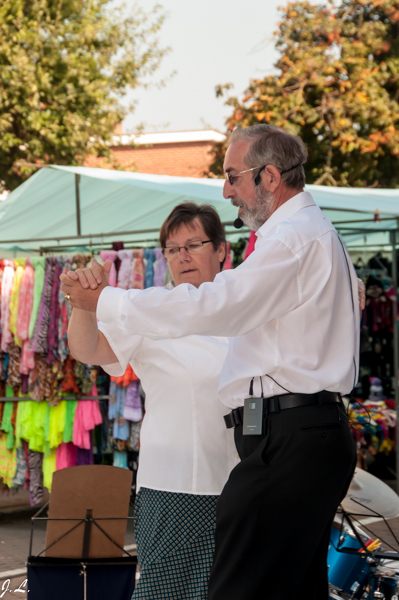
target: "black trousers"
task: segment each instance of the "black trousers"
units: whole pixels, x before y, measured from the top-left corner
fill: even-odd
[[[266,436],[242,436],[242,425],[235,427],[235,440],[241,461],[232,472],[217,504],[216,547],[207,600],[328,600],[327,555],[331,525],[336,509],[347,492],[356,464],[355,444],[342,406],[338,404],[324,404],[290,409],[271,414],[268,419]]]

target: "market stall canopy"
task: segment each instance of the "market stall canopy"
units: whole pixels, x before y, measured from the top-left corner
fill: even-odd
[[[41,169],[9,195],[7,199],[0,203],[0,249],[19,253],[42,249],[53,252],[66,247],[75,249],[86,248],[90,242],[109,246],[110,241],[118,240],[144,245],[146,241],[154,246],[160,226],[173,207],[186,200],[201,203],[210,203],[215,206],[230,236],[241,235],[231,227],[238,211],[222,194],[224,179],[199,179],[161,175],[152,175],[94,168],[50,166]],[[399,215],[399,190],[364,189],[360,188],[337,188],[309,185],[306,189],[311,192],[316,202],[333,222],[349,244],[364,244],[364,236],[381,236],[381,243],[390,243],[383,231],[396,228]]]

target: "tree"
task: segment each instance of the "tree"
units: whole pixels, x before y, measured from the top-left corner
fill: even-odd
[[[126,15],[124,7],[107,9],[107,0],[2,0],[0,8],[0,178],[2,185],[11,190],[17,186],[35,170],[20,163],[54,163],[66,165],[81,164],[88,153],[107,154],[110,137],[115,126],[131,107],[123,108],[119,101],[129,88],[134,88],[155,71],[166,49],[160,49],[157,34],[163,22],[163,16],[158,5],[149,15],[135,7],[132,14]]]
[[[275,38],[280,57],[276,65],[277,73],[251,82],[242,100],[231,98],[226,103],[234,108],[226,123],[230,132],[237,126],[247,126],[259,123],[271,123],[302,137],[309,149],[309,158],[306,168],[307,182],[325,185],[399,187],[399,2],[395,0],[341,0],[340,4],[329,2],[323,5],[313,5],[308,2],[293,2],[281,9],[282,16]],[[210,171],[220,175],[223,149],[220,145],[215,151],[215,160]],[[216,94],[223,95],[225,86],[218,86]]]

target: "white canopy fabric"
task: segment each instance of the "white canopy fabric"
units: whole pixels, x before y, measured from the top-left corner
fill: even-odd
[[[9,195],[7,199],[0,203],[0,249],[14,253],[31,252],[40,247],[55,250],[68,244],[76,249],[86,248],[90,241],[107,245],[112,241],[118,240],[140,244],[155,243],[160,226],[173,207],[185,200],[212,204],[218,212],[223,223],[227,223],[226,230],[231,239],[240,235],[231,225],[237,215],[237,210],[222,194],[224,179],[199,179],[145,174],[93,168],[52,166],[41,169]],[[370,243],[372,237],[378,243],[390,243],[384,231],[397,228],[397,219],[399,215],[399,190],[351,188],[338,188],[310,185],[305,188],[311,192],[316,202],[334,223],[348,245],[366,243]],[[78,231],[76,191],[77,178],[80,204],[80,237]],[[377,210],[382,221],[372,222]]]

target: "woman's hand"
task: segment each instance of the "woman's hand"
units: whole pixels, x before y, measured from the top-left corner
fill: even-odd
[[[102,284],[105,277],[106,285],[108,285],[109,273],[112,263],[111,261],[107,261],[102,267],[94,257],[91,264],[91,267],[87,267],[83,269],[78,269],[75,271],[68,271],[67,276],[74,281],[78,281],[83,288],[88,289],[88,288],[95,289]]]
[[[112,265],[112,261],[108,261],[102,266],[93,258],[92,267],[83,269],[78,269],[74,272],[69,271],[67,274],[61,274],[60,279],[62,284],[60,290],[69,296],[69,301],[74,308],[78,308],[90,312],[96,312],[99,297],[103,289],[108,286],[108,276]]]

